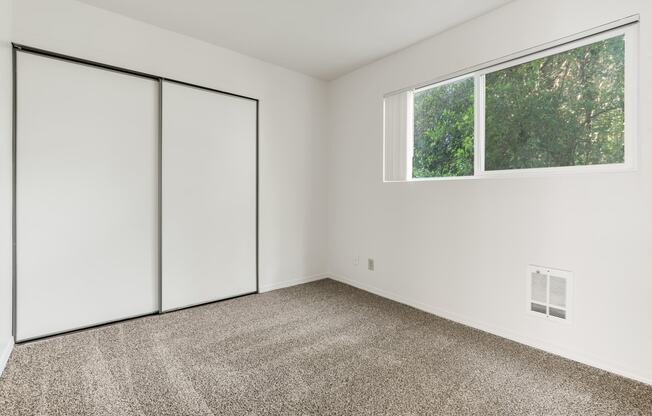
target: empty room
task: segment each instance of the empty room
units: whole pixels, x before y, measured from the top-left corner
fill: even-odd
[[[64,415],[339,415],[652,416],[652,1],[643,0],[0,0],[0,416]]]

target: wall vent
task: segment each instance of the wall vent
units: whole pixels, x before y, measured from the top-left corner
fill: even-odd
[[[569,321],[570,317],[570,308],[572,272],[533,265],[529,265],[527,271],[527,309],[529,313],[542,317],[557,320]]]

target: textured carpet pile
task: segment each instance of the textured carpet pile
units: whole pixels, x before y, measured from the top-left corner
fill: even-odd
[[[16,346],[0,382],[0,414],[5,415],[313,415],[560,415],[652,415],[652,387],[623,378],[460,325],[330,280],[324,280],[267,293],[249,296],[157,316],[147,317]]]

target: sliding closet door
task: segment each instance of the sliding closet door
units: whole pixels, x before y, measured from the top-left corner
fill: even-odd
[[[158,309],[157,294],[158,234],[157,199],[158,174],[158,83],[154,80],[18,51],[17,58],[17,145],[16,161],[17,317],[16,328],[18,341],[154,312]]]
[[[257,290],[256,265],[256,142],[257,118],[256,101],[237,97],[171,82],[163,82],[162,196],[162,310],[169,310],[254,292]]]

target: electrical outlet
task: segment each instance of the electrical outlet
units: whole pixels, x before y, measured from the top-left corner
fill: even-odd
[[[360,260],[359,256],[355,256],[353,259],[353,264],[354,266],[358,266],[359,264],[359,260]]]
[[[370,258],[368,260],[368,270],[370,271],[374,271],[375,267],[374,263],[374,259]]]

